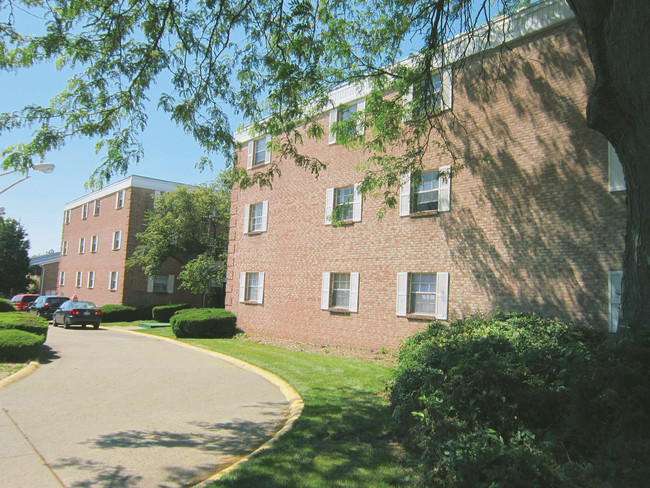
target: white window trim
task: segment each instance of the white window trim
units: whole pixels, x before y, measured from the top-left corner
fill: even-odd
[[[171,274],[167,276],[167,288],[165,293],[172,294],[174,293],[174,282],[175,276]],[[154,281],[155,277],[148,277],[147,290],[148,293],[154,293]],[[160,291],[156,293],[161,293]]]
[[[79,254],[84,254],[85,252],[85,237],[81,237],[79,241],[79,250],[78,248]]]
[[[271,152],[269,149],[269,141],[267,136],[261,136],[248,141],[248,150],[246,167],[247,169],[258,168],[270,163],[271,159]],[[257,142],[263,139],[267,139],[266,143],[265,152],[265,160],[263,164],[254,165],[254,159],[256,142]]]
[[[354,313],[358,313],[359,289],[359,272],[350,272],[350,291],[348,312]],[[331,303],[331,272],[323,272],[322,275],[321,300],[321,310],[332,310]]]
[[[83,284],[83,275],[81,271],[77,271],[76,273],[75,280],[75,284],[76,288],[81,288]]]
[[[91,244],[90,251],[91,253],[95,253],[97,252],[98,244],[98,237],[97,235],[93,235],[91,238]]]
[[[61,286],[65,286],[65,271],[61,271],[59,275],[59,285]]]
[[[250,303],[263,304],[264,290],[265,272],[240,272],[239,293],[239,303]],[[246,300],[247,282],[247,274],[258,274],[258,287],[257,299],[255,302]]]
[[[118,209],[123,208],[125,203],[125,190],[119,190],[116,194],[116,207],[114,208]]]
[[[339,114],[342,108],[342,105],[349,106],[356,106],[355,112],[362,112],[365,110],[366,98],[361,98],[332,108],[329,112],[329,144],[332,145],[337,143],[336,137],[332,129],[334,123],[339,122]],[[357,133],[361,135],[365,133],[365,128],[363,122],[359,119],[357,126]]]
[[[621,191],[626,191],[626,186],[623,169],[622,165],[614,147],[608,141],[608,168],[609,190],[610,192]]]
[[[115,231],[114,233],[113,231],[112,242],[112,250],[119,250],[121,247],[122,239],[121,235],[121,231]],[[116,241],[116,237],[118,237],[117,242]]]
[[[119,273],[115,271],[113,272],[109,272],[109,280],[108,289],[111,291],[117,291],[119,284]],[[112,287],[113,280],[113,276],[115,276],[115,288]]]
[[[94,202],[93,210],[93,214],[94,216],[98,216],[100,213],[101,203],[100,199],[96,199]]]
[[[87,288],[89,289],[93,289],[94,287],[95,273],[94,271],[90,271],[88,272],[87,281]]]
[[[67,255],[68,251],[68,241],[63,241],[62,250],[62,255]]]
[[[363,199],[359,189],[361,183],[354,183],[354,195],[352,203],[353,207],[353,215],[351,220],[341,221],[344,222],[361,222],[362,216],[362,203]],[[328,188],[326,191],[325,220],[325,225],[331,225],[334,223],[333,212],[334,214],[336,190],[339,188]],[[347,187],[339,187],[343,189]]]
[[[609,330],[612,334],[618,332],[620,309],[622,285],[623,271],[609,271]]]
[[[451,178],[451,165],[438,167],[438,208],[437,212],[444,212],[450,210]],[[401,174],[400,201],[400,216],[406,216],[418,213],[411,212],[412,205],[411,198],[411,173]]]
[[[82,206],[81,218],[82,220],[86,220],[88,217],[88,203],[84,203]]]
[[[447,320],[448,316],[448,302],[449,272],[438,272],[436,275],[436,312],[433,317],[440,320]],[[397,272],[397,288],[396,311],[396,315],[402,317],[408,317],[409,287],[408,288],[409,273],[405,272]],[[418,313],[418,316],[425,316]]]
[[[267,231],[268,211],[268,201],[259,202],[262,204],[262,224],[261,229],[252,231],[250,227],[251,223],[250,217],[251,209],[252,205],[258,205],[256,204],[246,204],[244,207],[244,212],[243,233],[245,234],[265,232]]]
[[[69,224],[71,220],[71,210],[67,210],[65,211],[64,212],[64,222],[65,224]]]
[[[453,76],[451,68],[440,69],[442,97],[442,106],[437,113],[438,114],[450,109],[453,107]],[[404,95],[404,104],[409,106],[413,99],[413,87],[411,87],[408,93]]]

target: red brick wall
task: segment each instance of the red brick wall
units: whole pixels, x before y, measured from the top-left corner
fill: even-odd
[[[380,201],[370,196],[363,201],[362,221],[346,227],[325,226],[325,189],[346,186],[363,179],[353,166],[368,156],[322,141],[307,141],[304,152],[317,155],[330,166],[318,179],[289,162],[281,162],[282,176],[274,181],[273,189],[233,190],[226,306],[237,314],[239,327],[247,332],[317,343],[396,348],[402,339],[424,326],[423,322],[395,316],[397,272],[449,272],[449,319],[498,310],[530,311],[597,326],[607,325],[608,271],[621,269],[625,220],[624,195],[608,192],[607,142],[600,135],[586,127],[584,112],[593,76],[584,43],[575,22],[568,22],[511,44],[509,48],[475,58],[454,69],[453,115],[447,112],[441,116],[457,161],[432,144],[424,165],[431,170],[450,163],[456,168],[451,183],[451,211],[423,217],[400,217],[398,209],[389,210],[383,219],[377,219]],[[320,309],[321,277],[322,272],[360,272],[358,313],[334,314]],[[241,272],[265,272],[264,304],[256,305],[238,303],[239,277]],[[267,232],[257,235],[242,234],[244,205],[269,200]],[[245,168],[247,147],[239,152],[239,165]]]

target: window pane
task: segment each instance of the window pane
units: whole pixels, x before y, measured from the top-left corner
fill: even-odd
[[[153,291],[155,292],[159,292],[163,293],[167,292],[168,279],[167,276],[163,275],[158,275],[154,277],[153,284]]]
[[[422,174],[420,184],[414,189],[413,196],[413,211],[418,212],[436,210],[438,209],[438,174],[435,172],[427,172]]]
[[[436,274],[424,274],[414,273],[410,275],[410,301],[409,312],[418,314],[435,315],[436,311]]]
[[[349,105],[347,107],[339,109],[338,112],[338,122],[350,119],[357,110],[357,103]]]
[[[350,282],[350,274],[334,273],[332,276],[332,291],[331,306],[339,308],[349,308]]]
[[[353,216],[354,185],[349,187],[341,188],[336,190],[336,202],[335,209],[336,207],[335,215],[338,221],[352,220]]]
[[[255,301],[254,302],[258,300],[258,280],[259,276],[258,273],[247,273],[246,301],[251,301]]]
[[[250,210],[250,227],[249,231],[253,232],[262,230],[262,220],[263,206],[260,202],[260,204],[251,205]]]
[[[255,141],[254,146],[255,150],[253,162],[254,167],[256,165],[264,164],[266,159],[266,146],[267,142],[266,138],[262,138]]]

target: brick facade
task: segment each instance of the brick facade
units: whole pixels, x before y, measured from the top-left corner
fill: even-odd
[[[233,190],[226,307],[238,315],[238,326],[246,332],[315,343],[360,346],[374,349],[399,347],[399,342],[427,324],[421,317],[397,316],[398,273],[448,273],[448,320],[497,310],[526,311],[606,328],[609,320],[609,272],[622,269],[625,225],[625,192],[610,192],[608,184],[608,144],[602,136],[586,127],[585,108],[594,77],[584,42],[576,22],[570,18],[510,42],[507,47],[479,54],[452,67],[453,109],[439,115],[458,161],[432,143],[424,162],[426,170],[452,165],[450,210],[401,216],[398,208],[388,210],[382,219],[376,218],[381,201],[370,196],[363,199],[361,221],[338,227],[325,224],[326,189],[344,187],[361,181],[362,175],[353,168],[367,156],[323,140],[305,142],[304,151],[330,164],[318,179],[288,161],[280,163],[282,174],[269,189]],[[322,273],[358,273],[358,311],[343,313],[321,308]],[[264,272],[263,303],[239,301],[241,272]],[[266,232],[243,234],[246,205],[267,201]],[[249,146],[244,143],[237,163],[245,169]],[[327,132],[327,114],[321,120]]]
[[[173,190],[177,183],[136,176],[132,176],[71,202],[65,206],[57,294],[71,297],[76,294],[81,300],[93,301],[99,306],[110,304],[120,304],[132,306],[183,303],[200,304],[200,297],[178,288],[176,279],[181,267],[171,260],[166,261],[160,270],[161,275],[173,276],[170,289],[172,293],[153,291],[147,278],[139,267],[127,269],[126,262],[139,244],[135,236],[144,230],[146,212],[153,209],[155,192]],[[118,273],[114,289],[111,289],[111,273]],[[119,246],[115,245],[115,232],[120,232]],[[81,272],[81,286],[76,282],[77,272]],[[60,283],[62,271],[65,275],[64,285]],[[80,247],[80,239],[84,239],[83,252]],[[93,240],[96,236],[97,246],[93,250]],[[90,273],[94,273],[94,285],[91,281]],[[99,202],[99,209],[96,213],[96,202]]]

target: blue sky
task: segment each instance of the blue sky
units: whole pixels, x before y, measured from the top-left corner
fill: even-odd
[[[30,256],[60,249],[63,212],[65,204],[89,192],[83,186],[100,162],[100,155],[95,154],[93,139],[76,139],[71,141],[63,149],[51,153],[44,161],[55,164],[55,170],[50,175],[31,170],[29,179],[18,184],[0,195],[0,207],[5,207],[5,216],[20,221],[28,236],[30,243]],[[141,140],[145,154],[141,163],[130,168],[127,175],[133,174],[190,184],[196,184],[211,180],[224,167],[225,161],[221,155],[211,155],[215,165],[214,170],[198,171],[194,166],[203,153],[191,136],[185,134],[162,112],[156,110],[156,93],[152,97],[153,107],[149,115],[149,124]],[[47,104],[48,100],[62,89],[70,73],[58,72],[53,66],[42,65],[16,73],[0,72],[0,112],[14,111],[29,103]],[[4,148],[13,143],[27,140],[28,133],[23,137],[17,132],[0,134],[0,147]],[[19,174],[0,176],[0,191],[21,178]],[[234,130],[241,121],[232,119],[231,125]],[[116,175],[110,182],[118,181],[126,176]]]

